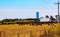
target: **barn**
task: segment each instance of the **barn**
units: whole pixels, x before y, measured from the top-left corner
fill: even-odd
[[[50,18],[43,17],[39,19],[41,23],[42,22],[50,22],[51,21]]]

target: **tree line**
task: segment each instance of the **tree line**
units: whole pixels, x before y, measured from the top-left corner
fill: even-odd
[[[36,20],[36,18],[31,18],[23,19],[19,18],[21,19],[15,18],[17,19],[4,19],[0,21],[0,23],[9,22],[21,21],[28,20]],[[49,17],[48,15],[44,16],[47,18],[50,18],[51,21],[57,21],[55,20],[57,19],[52,16]],[[55,17],[57,17],[56,15]]]

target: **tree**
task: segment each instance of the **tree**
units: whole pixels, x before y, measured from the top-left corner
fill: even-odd
[[[55,19],[53,16],[50,16],[50,19],[52,22],[56,20]]]
[[[56,18],[58,15],[55,15]]]
[[[48,14],[47,16],[46,14],[46,18],[49,18]]]
[[[23,20],[21,18],[18,20]]]
[[[4,19],[1,21],[6,22],[10,22],[10,19]]]

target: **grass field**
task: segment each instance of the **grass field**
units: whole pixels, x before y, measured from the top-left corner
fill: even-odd
[[[0,25],[0,31],[5,32],[4,37],[60,37],[60,24],[58,23],[54,24],[47,25],[49,24],[43,24],[41,27],[40,25],[34,26],[27,24],[29,25],[17,25],[19,24],[12,25],[14,24],[10,25]]]

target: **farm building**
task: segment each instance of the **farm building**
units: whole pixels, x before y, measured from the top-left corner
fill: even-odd
[[[60,22],[60,14],[59,17],[57,14],[56,16],[56,21],[59,22]]]
[[[39,19],[41,23],[42,22],[50,22],[51,21],[50,18],[43,17]]]

